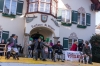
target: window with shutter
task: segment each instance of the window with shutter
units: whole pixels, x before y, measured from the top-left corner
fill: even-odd
[[[64,50],[68,50],[68,38],[63,38],[63,48]]]
[[[91,14],[90,13],[86,13],[86,25],[89,26],[91,25]]]
[[[72,22],[73,24],[77,24],[78,20],[78,11],[74,11],[73,9],[72,14]]]
[[[4,3],[3,13],[14,15],[16,15],[17,2],[17,0],[4,0],[5,4]]]
[[[61,22],[62,18],[62,9],[58,9],[57,16],[57,21]]]
[[[2,40],[3,38],[5,43],[6,43],[8,38],[9,38],[9,31],[3,31],[2,34]]]
[[[3,12],[4,0],[0,0],[0,12]]]
[[[23,3],[25,2],[21,1],[18,1],[17,6],[17,15],[22,15],[23,9]]]

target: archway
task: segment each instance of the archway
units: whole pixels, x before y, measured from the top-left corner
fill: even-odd
[[[34,39],[38,39],[40,35],[41,37],[42,35],[44,41],[46,38],[51,38],[49,39],[53,41],[53,39],[54,35],[55,35],[53,31],[48,28],[44,27],[37,27],[33,29],[30,31],[30,37],[32,37]]]
[[[43,37],[43,41],[44,41],[44,37],[41,33],[40,35],[37,31],[37,33],[31,35],[31,37],[35,40],[37,40],[41,35]]]

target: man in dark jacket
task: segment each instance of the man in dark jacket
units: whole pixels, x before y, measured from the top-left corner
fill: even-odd
[[[57,56],[60,55],[61,55],[61,59],[63,63],[64,62],[64,58],[63,54],[64,56],[63,51],[63,47],[60,43],[60,41],[58,41],[57,44],[56,44],[52,47],[54,54],[54,62],[56,62]]]
[[[89,46],[88,47],[89,43],[88,41],[84,42],[86,43],[84,47],[83,48],[84,60],[86,64],[87,62],[87,61],[86,57],[89,56],[88,64],[89,63],[90,64],[92,64],[92,52]]]
[[[83,41],[78,44],[78,51],[81,51],[82,52],[84,45],[84,41],[82,40]]]
[[[48,47],[50,46],[48,46],[42,41],[42,37],[41,36],[37,39],[39,40],[32,43],[34,44],[31,44],[31,46],[34,45],[34,49],[35,57],[36,61],[38,58],[39,51],[41,55],[43,61],[46,61],[46,57],[44,49],[44,46]]]

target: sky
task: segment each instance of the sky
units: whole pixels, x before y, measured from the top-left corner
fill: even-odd
[[[100,24],[100,12],[97,12],[96,15],[96,25]]]

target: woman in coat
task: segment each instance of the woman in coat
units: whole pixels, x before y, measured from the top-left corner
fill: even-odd
[[[75,40],[70,50],[73,51],[77,51],[77,40]]]

